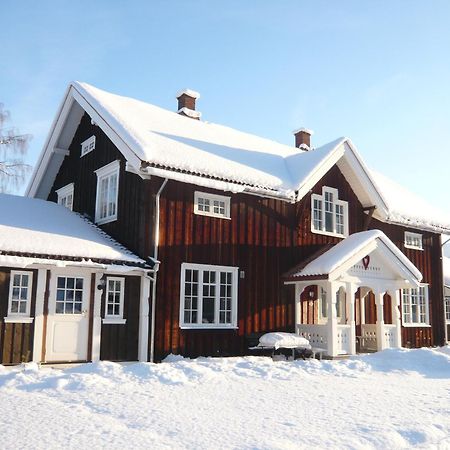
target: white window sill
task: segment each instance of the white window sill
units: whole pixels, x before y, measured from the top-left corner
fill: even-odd
[[[102,323],[105,324],[126,324],[126,319],[120,318],[104,318],[103,320],[102,318]]]
[[[111,217],[102,219],[96,220],[96,225],[101,225],[112,222],[117,220],[117,216],[115,216]]]
[[[218,325],[210,324],[206,324],[204,325],[180,325],[180,329],[193,330],[236,330],[240,327],[236,326]]]
[[[204,216],[223,219],[230,220],[231,220],[231,217],[223,215],[208,212],[200,211],[195,211],[194,209],[194,214]]]
[[[402,326],[408,328],[431,328],[431,325],[427,324],[419,323],[403,323]]]
[[[424,251],[424,248],[422,247],[418,247],[410,245],[404,244],[404,247],[408,249],[416,250],[420,251]]]
[[[334,237],[345,239],[348,236],[344,235],[320,230],[317,230],[312,228],[311,231],[312,233],[324,235]]]
[[[32,323],[34,319],[35,318],[30,317],[14,316],[7,316],[9,317],[4,317],[4,323]]]

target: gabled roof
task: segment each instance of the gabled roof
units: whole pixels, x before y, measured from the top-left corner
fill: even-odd
[[[0,194],[0,255],[6,255],[16,257],[32,257],[41,259],[45,258],[57,260],[91,261],[140,266],[146,265],[144,261],[130,252],[86,219],[62,206],[52,202],[5,194]]]
[[[80,120],[85,111],[119,149],[136,172],[142,176],[154,175],[216,189],[234,192],[248,192],[293,202],[298,201],[336,164],[344,174],[364,207],[376,206],[375,216],[381,220],[389,220],[390,208],[385,195],[377,186],[354,145],[348,138],[340,138],[312,151],[305,151],[220,125],[191,119],[144,102],[106,92],[85,83],[73,82],[69,86],[31,179],[26,195],[46,199],[49,193],[55,177],[64,158]],[[438,221],[430,228],[434,231],[450,230],[450,220],[442,222]],[[429,221],[415,221],[415,225],[429,230]]]
[[[423,278],[421,273],[387,236],[381,230],[371,230],[357,233],[351,235],[320,255],[297,272],[291,273],[287,278],[292,281],[304,278],[325,278],[330,280],[334,280],[344,273],[354,265],[375,250],[381,251],[388,256],[391,262],[407,281],[417,284]]]

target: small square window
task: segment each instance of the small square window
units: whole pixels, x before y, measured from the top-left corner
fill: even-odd
[[[423,243],[422,234],[415,233],[411,232],[405,232],[405,239],[404,244],[406,248],[421,250],[423,250]]]
[[[97,136],[93,135],[81,143],[81,156],[79,157],[82,157],[95,149],[96,137]]]
[[[213,194],[201,192],[196,191],[194,195],[194,213],[200,215],[222,218],[230,218],[230,198]]]

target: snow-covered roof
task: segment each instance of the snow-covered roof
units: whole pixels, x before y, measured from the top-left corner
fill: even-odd
[[[246,191],[296,202],[304,197],[332,166],[337,164],[364,206],[376,206],[375,216],[380,219],[431,230],[450,230],[450,219],[441,218],[439,214],[419,216],[416,207],[410,205],[407,211],[388,205],[386,199],[392,197],[390,189],[381,190],[383,182],[377,187],[369,171],[350,139],[340,138],[311,151],[306,151],[220,125],[193,119],[138,100],[109,93],[85,83],[73,82],[69,86],[27,190],[27,195],[42,198],[47,198],[57,172],[64,158],[64,149],[68,149],[82,114],[86,111],[95,122],[124,155],[128,162],[138,173],[163,177],[207,187],[234,192]]]
[[[127,264],[141,265],[145,262],[134,255],[86,219],[62,206],[48,201],[4,194],[0,194],[0,254],[20,256],[50,257],[61,257],[100,261],[110,261]]]
[[[371,171],[373,177],[378,188],[388,204],[388,214],[387,221],[398,224],[410,227],[440,232],[446,231],[450,229],[450,216],[441,210],[434,207],[420,197],[407,190],[402,186],[383,175],[375,171]]]
[[[362,232],[355,233],[344,239],[324,253],[319,256],[307,264],[300,270],[290,275],[289,278],[293,279],[302,277],[323,276],[325,275],[332,278],[332,274],[338,269],[346,269],[350,267],[355,263],[355,259],[359,260],[377,248],[379,242],[389,249],[392,254],[411,274],[418,281],[422,280],[422,274],[384,233],[379,230],[371,230]]]

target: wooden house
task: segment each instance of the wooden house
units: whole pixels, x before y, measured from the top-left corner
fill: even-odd
[[[398,346],[412,347],[442,345],[445,339],[441,233],[450,231],[450,220],[383,177],[370,171],[350,139],[344,137],[317,148],[311,146],[311,131],[303,128],[294,132],[296,142],[288,146],[219,125],[203,122],[196,108],[197,92],[186,90],[179,93],[176,113],[133,99],[111,94],[77,81],[68,87],[29,185],[26,196],[58,203],[85,217],[140,259],[140,285],[119,284],[115,292],[124,297],[123,310],[140,303],[138,351],[127,352],[128,323],[105,323],[109,289],[93,291],[86,315],[90,321],[88,336],[96,336],[95,345],[106,350],[93,352],[94,339],[88,342],[87,359],[146,359],[158,361],[170,353],[193,357],[201,355],[240,355],[248,353],[248,336],[271,331],[295,331],[326,350],[330,357]],[[95,280],[108,278],[108,269],[95,268]],[[49,320],[51,309],[43,307],[43,320]],[[73,331],[71,340],[79,340],[79,333]],[[127,279],[128,272],[113,276]]]

